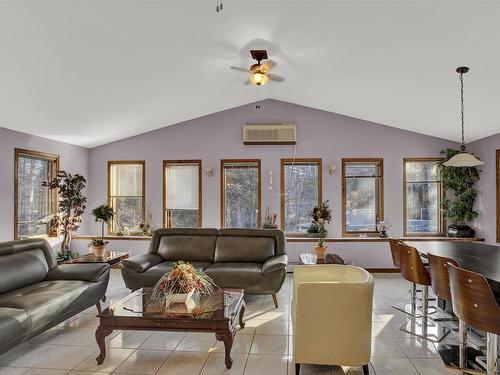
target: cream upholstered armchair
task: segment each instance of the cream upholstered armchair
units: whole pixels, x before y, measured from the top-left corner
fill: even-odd
[[[373,290],[374,284],[372,275],[362,268],[345,265],[294,266],[293,280],[292,320],[293,324],[293,354],[295,363],[296,375],[300,372],[300,363],[330,365],[362,366],[364,374],[368,375],[368,365],[371,354],[371,337]]]

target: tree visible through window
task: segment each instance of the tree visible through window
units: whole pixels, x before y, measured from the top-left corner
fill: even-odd
[[[404,159],[404,177],[405,185],[404,189],[405,215],[404,231],[405,235],[410,234],[443,234],[442,215],[440,209],[442,193],[442,187],[438,169],[438,165],[439,159]]]
[[[321,159],[281,159],[281,220],[282,228],[285,232],[292,233],[300,233],[305,232],[311,221],[310,214],[314,207],[321,202]]]
[[[109,161],[108,166],[109,203],[115,212],[114,218],[110,225],[109,229],[110,233],[115,233],[122,229],[126,228],[131,233],[138,232],[140,224],[144,221],[145,208],[144,205],[144,161]]]
[[[179,160],[177,161],[164,161],[164,226],[168,228],[179,227],[201,227],[201,160]]]
[[[377,222],[383,219],[383,159],[342,159],[342,166],[343,190],[343,233],[346,234],[360,232],[365,233],[376,232]]]
[[[260,225],[261,209],[260,174],[260,160],[221,160],[221,224],[223,227],[242,228],[258,228]]]
[[[42,186],[42,182],[49,181],[56,176],[58,165],[58,155],[43,153],[27,150],[15,149],[15,169],[16,173],[15,186],[15,232],[14,236],[16,239],[25,237],[42,236],[57,236],[57,229],[53,220],[57,212],[57,192]]]

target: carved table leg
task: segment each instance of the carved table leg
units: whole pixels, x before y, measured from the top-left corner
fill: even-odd
[[[231,369],[233,361],[230,356],[231,350],[233,343],[234,336],[231,332],[227,331],[223,331],[225,332],[216,332],[216,338],[218,341],[222,341],[224,342],[225,352],[225,364],[227,369]]]
[[[112,333],[113,330],[109,328],[99,326],[96,331],[95,336],[97,344],[100,350],[100,353],[96,360],[99,366],[100,365],[104,362],[106,355],[106,347],[105,338]]]
[[[239,324],[241,329],[243,329],[245,325],[245,322],[243,320],[245,309],[246,306],[244,301],[242,301],[242,305],[239,314]]]
[[[101,314],[102,310],[101,308],[101,304],[100,301],[97,301],[96,306],[98,313],[99,314]]]

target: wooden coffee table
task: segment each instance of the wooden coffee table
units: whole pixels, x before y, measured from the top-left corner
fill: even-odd
[[[219,289],[212,295],[199,297],[198,306],[203,306],[202,313],[188,313],[184,305],[176,304],[176,306],[164,311],[148,303],[151,295],[151,288],[145,288],[133,292],[104,310],[98,315],[100,322],[95,334],[96,340],[100,350],[100,354],[96,359],[99,365],[104,362],[106,355],[105,337],[109,335],[115,330],[179,331],[196,332],[214,332],[217,340],[224,342],[225,352],[225,364],[227,368],[231,368],[233,362],[230,355],[237,326],[244,327],[243,315],[245,310],[244,291],[239,289]]]

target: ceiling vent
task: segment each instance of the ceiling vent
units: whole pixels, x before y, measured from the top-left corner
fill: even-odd
[[[245,145],[295,145],[297,140],[296,123],[282,123],[280,124],[246,124],[243,128],[243,141]]]

